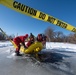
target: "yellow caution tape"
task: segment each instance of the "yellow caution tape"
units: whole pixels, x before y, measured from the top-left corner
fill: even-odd
[[[34,18],[48,22],[49,22],[56,25],[68,30],[74,32],[76,32],[76,28],[73,26],[69,24],[58,19],[54,17],[44,13],[40,11],[34,9],[28,6],[16,1],[12,0],[0,0],[0,3],[16,11],[26,15],[30,16]]]

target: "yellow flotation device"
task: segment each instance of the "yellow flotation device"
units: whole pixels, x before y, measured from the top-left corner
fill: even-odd
[[[21,45],[20,52],[27,54],[36,53],[37,53],[41,51],[43,47],[42,43],[40,42],[35,42],[32,44],[27,48],[26,49],[22,46]]]

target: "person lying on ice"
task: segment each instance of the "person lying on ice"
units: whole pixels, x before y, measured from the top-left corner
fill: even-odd
[[[21,55],[19,51],[20,51],[21,44],[22,46],[23,44],[24,48],[28,48],[34,41],[34,36],[31,32],[30,34],[30,38],[28,35],[29,34],[27,34],[23,36],[19,36],[14,38],[13,41],[17,46],[18,48],[17,47],[15,52],[17,56],[22,56],[22,53]],[[25,45],[25,41],[27,40],[27,43]],[[29,37],[29,42],[28,40]]]

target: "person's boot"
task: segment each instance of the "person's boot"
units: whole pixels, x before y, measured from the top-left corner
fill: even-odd
[[[22,56],[23,55],[19,53],[21,52],[15,51],[17,57],[18,56]]]
[[[22,56],[22,54],[18,53],[19,54],[15,54],[18,56]]]

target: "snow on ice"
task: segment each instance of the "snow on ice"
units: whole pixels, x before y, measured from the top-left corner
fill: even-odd
[[[23,71],[25,67],[24,66],[27,66],[28,68],[26,69],[26,71],[28,73],[28,75],[30,75],[32,70],[33,71],[32,73],[32,75],[36,75],[36,73],[35,72],[36,71],[39,70],[38,74],[37,75],[40,75],[40,74],[43,75],[43,74],[46,75],[47,74],[47,75],[75,75],[76,74],[76,44],[70,44],[70,43],[60,43],[60,42],[46,42],[46,49],[41,50],[44,51],[45,57],[47,56],[47,57],[44,62],[41,63],[40,67],[39,65],[36,67],[36,65],[33,63],[31,61],[29,62],[27,60],[24,60],[22,59],[22,60],[21,59],[16,61],[15,62],[10,59],[3,58],[4,57],[4,51],[6,53],[7,56],[6,57],[10,58],[11,55],[14,55],[12,53],[10,53],[11,55],[8,54],[8,52],[10,52],[11,50],[13,50],[13,45],[9,41],[6,41],[6,42],[0,42],[0,64],[3,64],[4,63],[5,64],[5,62],[7,62],[7,65],[9,63],[10,66],[9,67],[7,67],[12,73],[10,74],[13,75],[13,73],[15,74],[17,74],[16,71],[12,72],[12,70],[10,68],[12,66],[10,65],[10,61],[14,62],[15,65],[17,66],[17,65],[19,66],[18,64],[20,63],[20,66],[23,66],[23,69],[22,72],[25,74],[25,72]],[[3,74],[4,73],[3,70],[5,69],[5,66],[4,65],[0,65],[0,66],[4,66],[4,68],[2,68],[0,69],[1,71],[0,71],[1,74]],[[10,75],[7,69],[6,69],[5,73],[6,72],[6,74]],[[32,67],[32,69],[31,69],[30,64],[33,64],[35,67]],[[15,69],[15,66],[13,65],[13,63],[11,63],[14,67],[12,67],[12,69]],[[18,72],[19,74],[18,75],[20,75],[22,73]],[[45,67],[47,69],[45,72]],[[34,69],[35,71],[33,71],[32,69]],[[20,69],[18,68],[15,70]],[[5,62],[2,62],[2,61],[5,61]],[[21,63],[24,65],[21,65]],[[28,69],[30,72],[28,72]],[[28,64],[26,62],[28,62]],[[16,63],[16,62],[18,62]],[[8,66],[6,65],[6,66]],[[41,67],[41,66],[43,66]],[[43,69],[42,68],[43,67]],[[49,70],[47,71],[47,70]],[[2,55],[3,55],[3,56]],[[7,60],[8,60],[8,61]],[[9,60],[10,60],[10,61]],[[21,60],[21,61],[20,60]],[[22,61],[22,62],[21,61]],[[23,61],[24,61],[24,62]],[[26,62],[25,61],[26,61]],[[2,62],[2,63],[1,63]],[[27,64],[27,65],[26,64]]]

